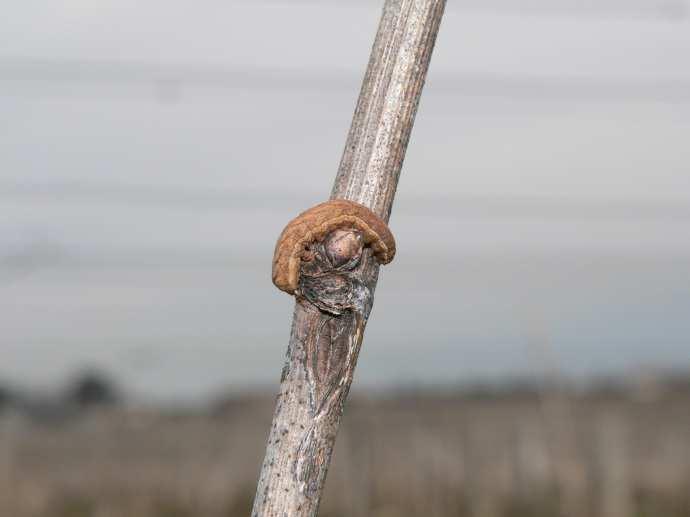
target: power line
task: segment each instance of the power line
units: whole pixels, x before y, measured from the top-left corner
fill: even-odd
[[[17,180],[0,180],[0,199],[48,200],[55,202],[108,202],[116,205],[169,207],[182,210],[283,211],[306,205],[318,198],[317,193],[276,189],[249,189],[170,187],[78,181],[61,181],[34,183]],[[440,195],[430,196],[417,195],[406,200],[395,212],[404,215],[437,216],[456,218],[469,218],[492,219],[511,218],[603,220],[663,220],[690,221],[690,200],[668,199],[614,199],[525,196]]]
[[[358,74],[335,70],[306,70],[263,67],[206,65],[196,64],[170,64],[128,61],[88,60],[2,59],[0,63],[0,84],[10,88],[13,83],[31,83],[49,93],[49,85],[76,84],[96,88],[105,86],[142,85],[153,88],[153,93],[163,98],[180,96],[183,89],[210,88],[221,90],[247,89],[254,90],[350,91],[359,79]],[[588,76],[506,76],[486,74],[456,74],[429,78],[435,94],[474,96],[493,96],[510,98],[544,100],[551,99],[578,99],[590,101],[641,101],[690,102],[690,77],[666,78],[625,77],[611,78]],[[26,95],[31,93],[25,86],[12,92],[18,95]]]
[[[29,245],[23,249],[18,249],[0,254],[0,286],[4,285],[2,280],[17,281],[34,273],[50,269],[76,270],[105,269],[142,271],[149,270],[160,272],[160,268],[219,270],[266,270],[266,256],[255,251],[238,254],[236,248],[220,247],[208,249],[194,249],[172,246],[148,249],[136,246],[127,246],[114,249],[95,248],[87,251],[82,247],[78,249],[59,245],[49,252],[42,251],[41,245]],[[484,249],[465,246],[460,250],[441,254],[409,250],[404,263],[396,267],[416,267],[421,264],[432,265],[436,269],[456,269],[460,260],[479,260],[490,257],[508,261],[537,260],[576,261],[593,258],[614,262],[618,264],[636,263],[680,262],[685,268],[689,263],[690,249],[678,248],[651,249],[647,248],[632,249],[628,247],[605,247],[594,245],[583,247],[564,247],[554,243],[548,247],[524,248],[506,247],[499,249]]]
[[[579,18],[593,17],[602,18],[608,17],[640,19],[663,19],[674,20],[685,19],[688,14],[688,3],[683,0],[601,0],[597,1],[575,0],[522,0],[518,2],[511,0],[455,0],[448,5],[447,10],[478,11],[505,14],[548,16]],[[296,5],[312,5],[317,4],[322,7],[339,8],[368,5],[379,7],[378,3],[371,0],[349,0],[345,2],[338,0],[276,0],[242,0],[242,3],[258,3],[275,6]]]

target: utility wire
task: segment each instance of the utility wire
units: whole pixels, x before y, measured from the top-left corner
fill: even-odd
[[[164,207],[182,210],[283,211],[307,204],[318,197],[317,193],[264,188],[252,189],[170,187],[78,181],[61,181],[34,183],[17,180],[0,180],[0,199],[60,202],[87,202],[110,203],[123,206]],[[609,199],[576,197],[495,195],[439,195],[432,196],[416,195],[407,199],[395,212],[402,215],[441,216],[445,218],[525,218],[548,219],[556,218],[590,220],[614,219],[631,220],[661,220],[690,221],[690,199]]]
[[[604,18],[608,17],[640,19],[665,19],[672,20],[685,19],[688,14],[688,3],[683,0],[524,0],[517,2],[510,0],[455,0],[447,6],[447,11],[457,10],[486,12],[504,14],[539,16],[553,16],[575,18],[584,18],[589,17]],[[349,0],[345,2],[340,0],[240,0],[245,4],[261,4],[273,6],[298,5],[317,5],[330,8],[341,8],[370,5],[378,8],[378,3],[371,0]]]
[[[211,88],[221,90],[247,89],[252,90],[350,91],[359,78],[357,74],[339,70],[309,70],[190,64],[170,64],[128,61],[29,59],[1,59],[0,64],[0,88],[24,82],[21,88],[15,88],[12,93],[18,95],[30,95],[26,82],[50,93],[50,84],[77,84],[98,87],[118,85],[143,85],[154,88],[154,93],[179,97],[184,88]],[[432,77],[434,94],[536,99],[579,99],[591,101],[645,101],[690,102],[690,77],[665,78],[649,77],[626,77],[610,78],[590,76],[506,76],[486,74],[459,74]]]

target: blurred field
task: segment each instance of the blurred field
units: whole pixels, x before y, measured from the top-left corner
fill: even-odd
[[[394,397],[353,398],[347,407],[321,511],[322,517],[361,516],[586,517],[690,517],[690,390],[685,386],[671,388],[650,386],[640,389],[601,388],[593,391],[513,389],[507,391],[485,390],[448,394],[400,394]],[[168,411],[111,406],[86,410],[68,417],[35,419],[13,410],[0,413],[0,515],[16,517],[186,517],[190,516],[223,517],[248,516],[272,411],[272,397],[228,398],[202,410]]]

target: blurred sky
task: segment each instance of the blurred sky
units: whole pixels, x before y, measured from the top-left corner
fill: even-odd
[[[226,387],[243,389],[277,383],[288,338],[292,300],[270,284],[270,262],[275,239],[285,223],[299,211],[327,197],[335,175],[382,5],[379,1],[147,1],[24,0],[5,5],[0,28],[0,379],[32,386],[52,387],[82,366],[103,367],[140,397],[193,399]],[[575,376],[626,371],[640,367],[688,367],[690,361],[690,4],[685,0],[531,0],[522,2],[450,0],[405,163],[391,221],[400,248],[394,264],[384,267],[357,374],[357,387],[447,383],[537,373],[551,367]]]

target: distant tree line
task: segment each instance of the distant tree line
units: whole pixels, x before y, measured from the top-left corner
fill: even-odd
[[[0,384],[0,415],[10,410],[16,411],[38,419],[58,419],[75,415],[85,410],[96,408],[111,407],[119,405],[123,400],[119,389],[109,376],[98,370],[90,369],[81,372],[68,382],[64,388],[58,391],[56,395],[40,394],[14,388]]]

